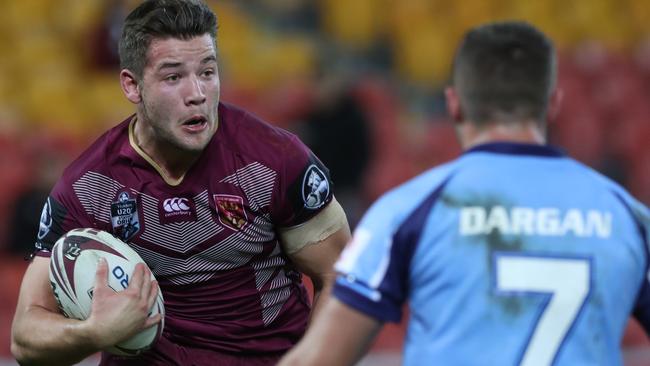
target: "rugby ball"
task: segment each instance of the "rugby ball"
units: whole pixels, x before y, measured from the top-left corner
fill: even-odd
[[[107,232],[94,229],[74,229],[68,232],[57,241],[52,249],[49,272],[50,283],[60,310],[65,317],[83,320],[89,317],[91,308],[97,265],[100,258],[105,258],[108,266],[109,287],[116,291],[121,291],[128,286],[130,278],[137,263],[144,263],[141,257],[128,245]],[[113,354],[130,356],[138,354],[153,345],[160,335],[164,326],[164,303],[161,291],[159,291],[156,301],[150,310],[150,316],[158,313],[162,314],[162,321],[156,325],[141,332],[132,337],[105,350]],[[155,279],[152,273],[151,280]]]

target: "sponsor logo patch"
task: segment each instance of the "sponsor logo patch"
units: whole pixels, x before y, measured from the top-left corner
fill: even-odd
[[[166,213],[178,213],[189,212],[190,208],[188,204],[189,200],[186,198],[179,198],[171,198],[163,200],[163,208]]]
[[[326,176],[317,166],[312,164],[306,171],[303,178],[302,191],[302,195],[305,207],[309,209],[317,209],[324,205],[330,191],[329,181],[328,181]]]
[[[218,216],[219,222],[223,225],[233,230],[241,230],[248,222],[246,213],[244,207],[244,203],[243,198],[239,196],[220,194],[213,195]]]
[[[166,224],[175,222],[196,221],[196,210],[194,202],[191,199],[178,197],[168,198],[161,201],[160,212],[159,211],[161,224]]]
[[[139,220],[137,208],[137,202],[135,198],[131,198],[128,192],[124,191],[118,194],[117,200],[111,203],[111,223],[113,228],[113,232],[115,236],[126,242],[134,236],[139,231],[141,226]]]

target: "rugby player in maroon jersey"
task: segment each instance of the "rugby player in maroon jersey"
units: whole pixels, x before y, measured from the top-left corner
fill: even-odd
[[[166,314],[163,335],[153,348],[133,358],[102,354],[102,365],[272,365],[303,335],[311,312],[318,308],[333,277],[332,265],[350,236],[346,216],[334,197],[328,170],[296,136],[272,126],[239,108],[219,101],[220,86],[216,53],[216,18],[207,6],[198,0],[153,0],[144,2],[127,17],[120,44],[121,86],[128,100],[136,106],[136,113],[104,134],[67,168],[45,202],[33,260],[25,273],[12,329],[12,351],[18,362],[49,365],[74,363],[161,321],[159,317],[148,318],[147,311],[159,288],[165,297]],[[86,321],[67,319],[59,313],[48,279],[49,251],[57,239],[72,228],[91,227],[107,231],[131,245],[147,263],[159,282],[149,282],[145,267],[138,267],[127,290],[121,292],[95,291],[91,315]],[[314,282],[315,294],[313,310],[301,281],[302,272]],[[107,268],[104,262],[97,271],[96,289],[106,289]]]

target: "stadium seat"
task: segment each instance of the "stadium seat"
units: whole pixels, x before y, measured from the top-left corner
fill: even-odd
[[[7,242],[9,220],[12,211],[15,198],[22,189],[27,186],[33,173],[32,171],[33,161],[29,158],[22,140],[19,135],[0,135],[0,180],[2,183],[2,189],[0,189],[0,251],[4,250],[3,244]]]
[[[336,40],[347,47],[359,49],[368,49],[374,42],[379,35],[379,33],[384,27],[384,14],[390,10],[385,7],[380,5],[377,0],[357,0],[353,1],[343,0],[321,0],[319,3],[325,31],[328,33]]]
[[[0,357],[5,358],[11,358],[10,348],[11,340],[11,324],[16,307],[19,289],[23,274],[27,266],[27,262],[20,258],[0,256],[0,278],[4,279],[0,288]]]
[[[564,107],[557,119],[549,128],[552,136],[551,142],[563,147],[571,156],[588,165],[594,167],[598,167],[604,145],[604,131],[600,127],[602,124],[600,115],[589,108],[587,104],[578,109],[569,105]]]
[[[650,166],[648,163],[650,160],[650,152],[646,149],[636,156],[631,165],[629,183],[628,181],[629,188],[632,194],[643,202],[650,202]]]
[[[624,336],[622,342],[622,347],[637,347],[641,346],[650,347],[650,342],[638,322],[633,318],[631,318],[625,331]]]

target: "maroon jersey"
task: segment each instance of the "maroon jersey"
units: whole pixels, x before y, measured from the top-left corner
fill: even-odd
[[[163,335],[166,343],[223,353],[267,356],[281,354],[295,344],[304,332],[309,312],[309,303],[299,275],[280,248],[276,228],[298,225],[310,219],[330,201],[332,196],[329,172],[296,136],[272,126],[233,106],[221,103],[219,107],[219,126],[208,146],[180,183],[173,185],[164,180],[132,143],[132,117],[107,132],[70,165],[52,191],[43,210],[36,248],[38,255],[46,256],[58,238],[73,228],[90,227],[108,231],[131,245],[147,263],[159,282],[165,301],[166,315]],[[149,354],[164,353],[163,346],[156,346]]]

